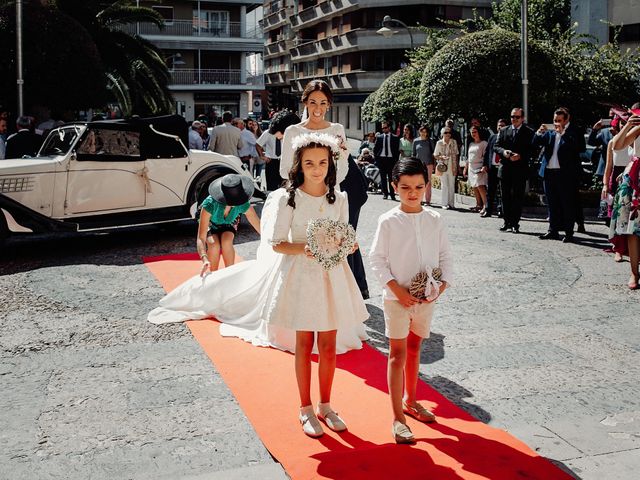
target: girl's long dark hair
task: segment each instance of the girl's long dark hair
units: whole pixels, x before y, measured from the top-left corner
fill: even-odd
[[[295,152],[293,165],[289,173],[288,185],[286,189],[289,194],[287,204],[295,209],[295,195],[297,188],[301,186],[304,182],[304,176],[302,168],[302,157],[304,150],[312,148],[323,148],[327,150],[328,156],[328,171],[324,181],[329,190],[326,195],[327,200],[329,204],[333,204],[336,199],[335,190],[337,171],[333,157],[331,148],[325,145],[317,143],[311,143],[299,149]]]

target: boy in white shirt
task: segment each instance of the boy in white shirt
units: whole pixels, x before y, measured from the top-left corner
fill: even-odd
[[[371,266],[384,288],[385,335],[389,338],[388,383],[394,418],[392,432],[397,443],[415,443],[415,438],[406,423],[405,413],[423,422],[435,422],[435,416],[416,401],[416,392],[422,339],[428,337],[436,298],[448,287],[452,274],[452,255],[443,222],[439,213],[421,206],[429,175],[420,160],[412,157],[398,160],[392,171],[392,185],[400,199],[400,205],[380,216],[370,255]],[[431,283],[425,288],[426,298],[422,299],[410,294],[409,289],[413,277],[420,272],[430,272],[435,268],[440,268],[441,274],[438,280],[430,276]]]

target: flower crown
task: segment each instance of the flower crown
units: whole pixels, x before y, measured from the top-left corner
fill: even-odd
[[[337,138],[329,134],[312,132],[310,133],[303,133],[293,138],[292,145],[294,151],[297,151],[308,146],[313,143],[330,148],[334,160],[340,156],[340,149]]]

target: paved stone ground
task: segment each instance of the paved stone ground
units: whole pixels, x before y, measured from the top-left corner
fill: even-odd
[[[49,237],[13,240],[0,255],[0,477],[14,479],[209,478],[283,478],[287,477],[264,448],[234,398],[184,325],[153,326],[144,319],[163,291],[141,262],[141,256],[193,251],[194,228],[187,224],[169,230],[143,229],[110,234]],[[505,429],[582,479],[633,479],[640,468],[640,322],[637,311],[640,293],[626,290],[629,263],[615,264],[610,254],[603,253],[607,228],[598,224],[588,224],[589,235],[577,235],[578,245],[539,241],[536,236],[547,228],[544,220],[532,218],[523,222],[521,235],[498,232],[499,218],[484,219],[467,211],[440,211],[446,220],[455,255],[456,281],[438,306],[431,337],[424,345],[421,371],[424,379],[461,407],[483,421]],[[386,352],[379,286],[369,271],[371,298],[367,303],[373,317],[367,322],[372,345]],[[394,205],[373,194],[362,212],[359,238],[366,255],[378,215]],[[245,224],[238,239],[238,252],[246,258],[253,258],[258,239]]]

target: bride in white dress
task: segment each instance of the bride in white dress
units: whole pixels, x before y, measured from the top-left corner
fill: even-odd
[[[214,317],[222,323],[220,331],[223,336],[236,336],[259,346],[270,346],[291,352],[295,351],[296,330],[320,331],[337,329],[336,352],[341,353],[362,347],[362,340],[367,338],[363,323],[369,316],[356,283],[346,260],[327,272],[314,260],[302,255],[285,255],[274,252],[273,245],[283,241],[306,243],[306,228],[309,221],[318,218],[328,218],[347,222],[348,208],[346,193],[335,192],[336,202],[329,204],[325,196],[316,197],[295,189],[295,209],[288,207],[289,193],[283,188],[270,193],[266,201],[261,216],[261,241],[256,260],[245,261],[210,274],[204,277],[194,276],[160,300],[160,306],[149,313],[148,320],[157,324]],[[337,155],[340,151],[334,139],[326,135],[304,134],[330,147]]]

